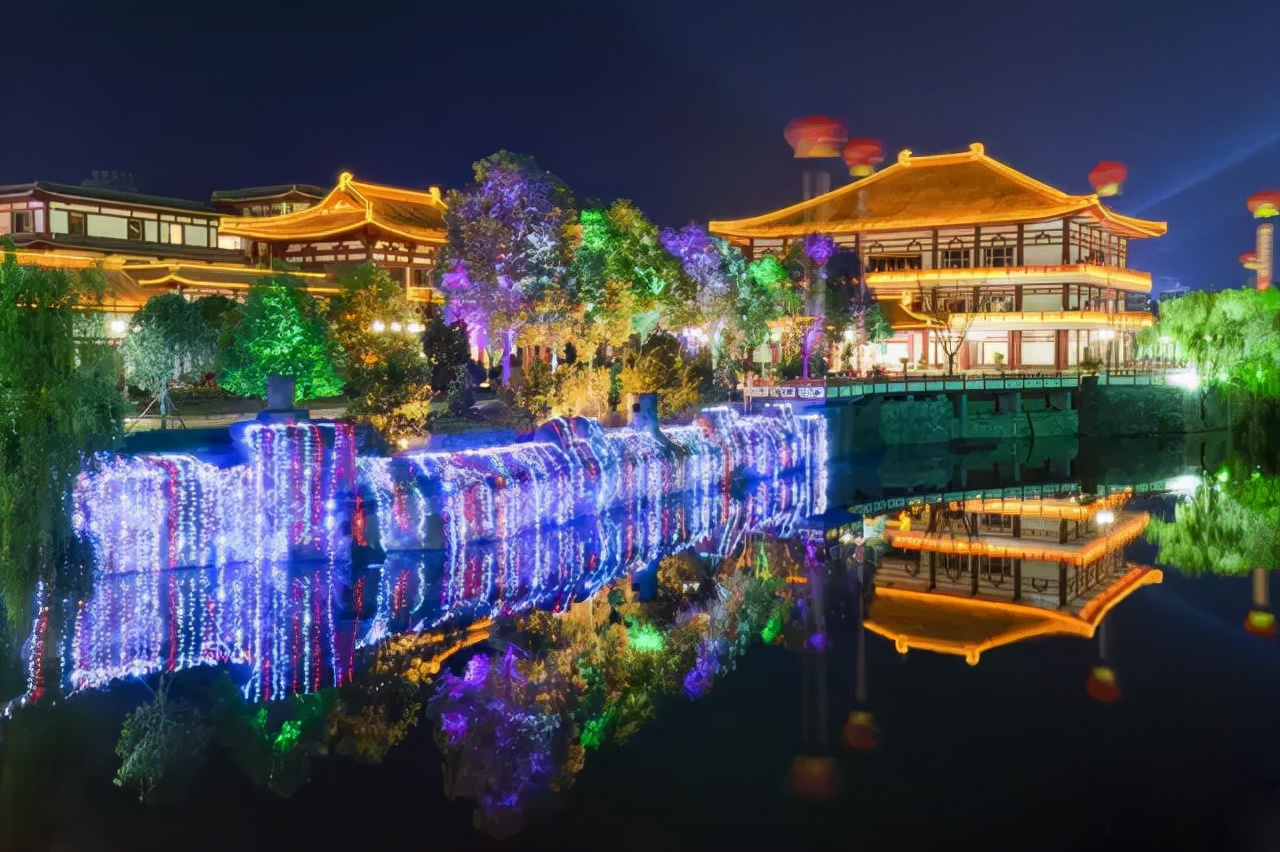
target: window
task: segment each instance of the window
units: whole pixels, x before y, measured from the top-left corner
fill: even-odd
[[[982,249],[982,266],[987,268],[1002,267],[1009,267],[1015,265],[1014,248],[1010,246],[994,246]]]
[[[11,226],[12,233],[29,233],[33,232],[33,218],[30,210],[12,212]]]
[[[127,220],[127,239],[131,241],[144,241],[144,226],[142,220],[134,219]]]
[[[411,286],[422,288],[430,287],[431,283],[430,278],[430,269],[424,268],[413,268],[412,273]]]
[[[68,233],[72,235],[86,235],[87,229],[87,223],[86,214],[82,212],[68,212]]]
[[[183,244],[183,225],[175,223],[170,223],[168,228],[169,238],[168,242],[172,244]]]
[[[939,263],[939,268],[970,268],[970,252],[966,249],[945,249],[940,252]]]
[[[922,254],[912,255],[875,255],[867,258],[867,272],[875,272],[902,270],[917,270],[922,269]]]

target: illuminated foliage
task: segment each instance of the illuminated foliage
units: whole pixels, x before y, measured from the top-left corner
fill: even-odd
[[[401,742],[417,723],[422,706],[417,697],[417,686],[404,678],[390,673],[372,673],[339,691],[339,696],[327,718],[327,735],[337,753],[363,763],[380,763],[394,746]]]
[[[577,219],[573,199],[567,187],[551,174],[538,168],[533,159],[501,151],[474,164],[475,183],[465,191],[449,192],[447,220],[448,243],[440,255],[440,285],[469,324],[485,328],[489,338],[503,344],[503,385],[510,381],[510,360],[516,335],[534,324],[561,323],[563,317],[533,316],[537,307],[552,302],[556,290],[563,288],[570,259],[570,232]]]
[[[71,526],[69,491],[83,464],[82,452],[105,449],[121,435],[125,404],[115,387],[112,364],[106,347],[76,340],[73,329],[77,308],[101,295],[106,285],[99,272],[74,273],[19,265],[9,253],[0,267],[0,606],[6,611],[11,631],[24,631],[31,625],[30,610],[39,580],[60,592],[71,590],[77,578],[67,567],[80,567]]]
[[[1206,573],[1240,576],[1258,567],[1273,568],[1280,564],[1280,477],[1243,469],[1238,464],[1225,467],[1215,476],[1205,476],[1193,495],[1175,505],[1173,521],[1152,518],[1145,535],[1159,546],[1158,560],[1194,575]]]
[[[245,305],[222,364],[221,384],[228,390],[245,397],[265,397],[267,376],[276,374],[295,378],[295,399],[309,399],[333,396],[341,393],[343,385],[336,368],[342,352],[331,338],[319,303],[307,294],[299,282],[285,275],[261,278],[250,287]]]
[[[123,760],[114,778],[115,786],[137,789],[140,801],[148,803],[169,802],[184,798],[195,779],[213,734],[212,723],[188,703],[167,697],[173,679],[166,676],[161,678],[151,700],[139,706],[127,716],[121,729],[115,754]]]
[[[370,415],[383,419],[395,414],[406,404],[429,401],[431,390],[431,363],[424,357],[418,333],[408,331],[418,323],[417,311],[408,301],[403,287],[392,281],[385,271],[371,264],[364,264],[341,275],[338,282],[343,292],[328,303],[328,319],[334,340],[345,354],[341,362],[340,374],[351,402],[349,412],[354,415]]]
[[[673,337],[664,334],[651,337],[639,350],[627,354],[620,375],[622,393],[659,393],[659,412],[662,417],[671,417],[697,403],[702,379],[682,355],[679,342]]]
[[[1160,316],[1156,326],[1143,333],[1141,340],[1148,352],[1156,352],[1161,337],[1167,338],[1175,345],[1180,356],[1194,365],[1202,381],[1207,384],[1230,385],[1257,395],[1280,396],[1280,292],[1273,288],[1261,291],[1251,288],[1215,292],[1193,291],[1181,297],[1162,301],[1159,307]]]
[[[151,394],[158,403],[162,426],[171,405],[169,390],[176,383],[186,380],[198,380],[204,373],[215,371],[217,363],[217,331],[207,323],[203,307],[199,301],[189,301],[179,293],[166,293],[151,297],[133,318],[129,331],[121,346],[121,353],[128,379],[134,386]]]

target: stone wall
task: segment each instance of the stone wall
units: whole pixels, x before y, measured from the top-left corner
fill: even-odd
[[[1080,435],[1086,437],[1135,437],[1183,434],[1223,428],[1227,425],[1226,411],[1218,394],[1211,391],[1190,390],[1172,386],[1112,386],[1099,384],[1096,377],[1085,377],[1079,390]]]

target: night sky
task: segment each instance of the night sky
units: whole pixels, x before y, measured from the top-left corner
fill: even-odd
[[[1280,2],[777,3],[356,3],[29,3],[7,0],[1,25],[6,86],[0,109],[0,183],[49,180],[78,183],[96,169],[131,171],[143,192],[203,200],[215,189],[298,181],[330,186],[344,168],[363,180],[407,186],[463,186],[473,161],[501,148],[533,155],[584,198],[630,198],[662,225],[757,214],[799,200],[800,170],[781,134],[788,119],[815,112],[843,118],[853,135],[882,139],[888,164],[902,147],[921,155],[959,149],[980,140],[992,156],[1068,192],[1088,192],[1087,173],[1099,159],[1122,160],[1130,179],[1114,205],[1120,212],[1169,221],[1169,236],[1136,243],[1130,263],[1155,273],[1157,292],[1170,286],[1237,286],[1247,279],[1235,258],[1253,247],[1253,223],[1244,205],[1249,193],[1280,185]]]

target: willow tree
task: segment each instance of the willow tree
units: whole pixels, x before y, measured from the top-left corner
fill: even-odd
[[[28,627],[38,584],[57,596],[73,589],[84,577],[82,565],[72,528],[70,489],[91,453],[111,445],[121,434],[126,404],[116,388],[109,350],[103,345],[77,340],[73,328],[78,311],[98,301],[107,285],[100,271],[71,272],[20,265],[10,253],[0,265],[0,600],[14,635]]]

